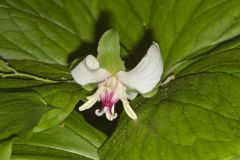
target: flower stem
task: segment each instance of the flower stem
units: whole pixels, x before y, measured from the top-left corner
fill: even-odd
[[[4,73],[0,73],[0,77],[4,78],[11,77],[22,77],[32,79],[43,82],[48,83],[52,83],[67,82],[72,83],[75,81],[73,80],[63,80],[65,79],[59,80],[54,80],[50,79],[37,76],[26,73],[22,73],[17,71],[17,70],[12,67],[8,65],[8,63],[5,64],[8,66],[8,71],[10,72]]]
[[[41,81],[47,83],[55,83],[64,82],[68,82],[70,83],[75,81],[71,80],[54,80],[40,77],[25,73],[21,73],[16,71],[17,70],[12,69],[13,73],[0,73],[0,77],[4,78],[11,77],[23,77],[33,79],[39,81]]]

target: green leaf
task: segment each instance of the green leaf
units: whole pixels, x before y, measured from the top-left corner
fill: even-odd
[[[234,74],[234,76],[236,76],[240,77],[240,69],[239,71],[240,65],[240,49],[235,49],[228,51],[224,51],[219,53],[203,57],[196,62],[190,65],[179,73],[179,76],[182,76],[191,74],[195,74],[205,72],[224,72],[230,74]]]
[[[57,108],[52,108],[52,109],[42,116],[40,123],[34,129],[35,133],[43,130],[54,126],[58,124],[62,121],[73,111],[75,106],[78,102],[80,100],[84,100],[86,96],[87,91],[86,91],[81,88],[77,84],[73,84],[59,83],[61,84],[47,85],[32,88],[34,89],[45,101],[48,105],[56,107]]]
[[[55,127],[39,133],[35,133],[30,139],[24,140],[19,140],[14,143],[13,150],[12,160],[18,159],[25,160],[37,160],[41,159],[48,160],[58,159],[59,160],[82,160],[99,159],[98,154],[98,147],[102,144],[105,139],[105,135],[95,129],[85,122],[82,116],[78,113],[75,112],[66,119],[62,125]]]
[[[0,56],[5,61],[0,61],[0,96],[0,109],[2,114],[7,113],[7,116],[0,116],[0,137],[4,139],[12,136],[21,135],[32,129],[36,132],[43,131],[38,133],[33,133],[33,137],[28,140],[19,140],[15,146],[13,159],[35,160],[70,159],[98,159],[97,150],[102,143],[101,136],[93,129],[87,129],[84,119],[78,120],[77,116],[68,118],[62,126],[55,127],[69,115],[78,101],[85,98],[86,92],[72,82],[67,66],[72,57],[80,57],[77,52],[85,52],[85,48],[95,50],[97,37],[108,28],[114,28],[116,31],[101,39],[99,46],[102,55],[111,55],[100,58],[100,65],[113,73],[124,69],[124,64],[121,60],[118,32],[121,40],[121,53],[126,55],[130,52],[139,54],[128,59],[137,59],[153,40],[159,43],[163,55],[165,76],[172,73],[176,74],[177,79],[161,89],[155,97],[144,101],[141,96],[132,104],[138,115],[138,120],[133,122],[123,114],[116,131],[103,147],[100,152],[103,159],[139,159],[190,160],[201,159],[207,160],[218,159],[239,159],[239,104],[239,52],[240,4],[239,0],[178,1],[172,0],[164,1],[118,0],[114,1],[82,0],[71,1],[65,0],[1,0],[0,5]],[[19,107],[27,110],[25,116],[20,115]],[[38,106],[39,112],[35,110],[30,114],[31,109],[36,109]],[[9,155],[10,146],[4,154]],[[7,104],[11,107],[3,107]]]
[[[101,67],[106,69],[107,70],[111,73],[114,74],[121,70],[125,70],[124,62],[121,60],[120,53],[120,46],[119,37],[117,32],[113,30],[108,30],[108,31],[104,33],[99,42],[98,49],[98,54],[97,58],[99,61]]]
[[[96,3],[98,1],[94,0],[85,1],[83,0],[75,1],[63,0],[62,3],[65,10],[68,14],[72,24],[77,27],[74,27],[74,30],[75,28],[77,34],[81,37],[81,39],[87,42],[93,42],[94,38],[95,24],[95,16],[93,12],[92,14],[92,8],[90,8],[92,4]],[[96,10],[95,8],[95,12],[99,12]]]
[[[126,159],[140,159],[140,158],[152,160],[159,159],[177,159],[181,160],[190,159],[194,160],[199,159],[209,160],[216,159],[237,159],[239,152],[238,148],[240,143],[239,134],[240,129],[239,125],[240,119],[239,115],[240,111],[239,91],[240,87],[239,82],[239,60],[240,50],[236,49],[227,51],[221,51],[219,52],[213,51],[198,61],[194,63],[178,74],[180,78],[172,82],[168,85],[161,89],[159,93],[154,97],[135,104],[138,117],[138,121],[132,121],[124,114],[116,131],[103,147],[100,151],[102,158],[115,159],[121,159],[122,156]],[[111,148],[111,152],[107,152]]]
[[[240,17],[240,1],[236,0],[222,1],[213,0],[205,1],[195,0],[191,1],[185,0],[181,1],[169,0],[167,1],[154,1],[151,9],[152,11],[150,25],[154,37],[160,45],[163,56],[165,67],[165,72],[168,72],[173,66],[182,61],[202,54],[225,41],[235,37],[240,34],[240,30],[239,29],[240,25],[239,21]]]
[[[12,151],[12,141],[13,143],[12,139],[8,139],[6,140],[0,141],[0,156],[1,160],[10,160],[10,158]]]
[[[137,13],[136,15],[136,10],[140,9],[142,16],[144,13],[145,17],[147,17],[148,11],[142,9],[142,8],[147,9],[144,7],[149,7],[151,6],[146,4],[152,0],[146,1],[141,1],[141,2],[135,9],[132,4],[134,3],[127,0],[103,0],[102,7],[101,5],[103,11],[101,12],[105,13],[104,18],[104,24],[101,25],[106,25],[105,23],[109,23],[110,27],[116,29],[120,36],[121,44],[129,50],[133,50],[138,44],[142,39],[144,36],[145,28],[149,28],[147,26],[147,22],[145,21],[141,21],[141,19]],[[142,7],[140,8],[136,8],[140,6]],[[150,7],[149,10],[150,12]]]
[[[73,7],[69,7],[69,1],[39,0],[2,0],[0,3],[0,27],[1,25],[0,34],[0,56],[5,59],[14,59],[35,60],[43,62],[66,65],[68,62],[69,55],[78,47],[83,40],[91,41],[95,38],[94,31],[94,27],[95,21],[90,10],[92,2],[88,2],[87,6],[82,0],[72,2],[74,3]],[[85,22],[80,24],[80,21]]]
[[[25,88],[36,86],[42,85],[46,84],[46,83],[39,81],[32,80],[20,79],[14,79],[6,78],[2,79],[1,77],[0,82],[0,90],[6,89],[10,89]]]
[[[198,75],[186,76],[171,83],[167,88],[163,88],[155,97],[148,99],[141,103],[135,110],[138,116],[137,121],[133,121],[124,114],[116,130],[109,140],[104,145],[100,151],[101,158],[110,160],[129,159],[134,160],[143,159],[154,160],[158,159],[169,160],[184,160],[188,159],[195,160],[200,159],[209,160],[216,159],[220,160],[229,158],[230,159],[238,158],[240,143],[240,119],[239,115],[240,111],[240,107],[239,94],[240,86],[239,82],[240,78],[230,74],[224,73],[203,73]]]
[[[52,84],[36,86],[30,89],[26,90],[21,89],[9,91],[7,90],[0,93],[1,97],[0,102],[0,108],[2,108],[0,112],[2,116],[0,118],[0,128],[1,130],[0,135],[0,139],[6,138],[12,135],[18,135],[26,132],[34,128],[33,132],[38,132],[45,129],[52,127],[58,124],[66,118],[72,111],[77,103],[80,99],[84,99],[86,92],[76,84],[71,84],[62,83],[58,84]],[[12,80],[8,80],[9,82],[14,81]],[[9,85],[9,83],[6,84]]]
[[[8,138],[9,137],[13,135],[19,135],[26,132],[27,131],[31,130],[37,124],[41,117],[49,108],[47,105],[39,95],[34,92],[28,91],[29,92],[11,91],[1,91],[0,93],[1,97],[0,102],[0,130],[0,139]]]
[[[168,75],[169,73],[173,73],[178,76],[179,76],[183,73],[178,73],[181,72],[185,72],[190,69],[191,70],[192,70],[191,68],[192,64],[197,63],[201,61],[204,61],[211,57],[215,57],[214,56],[218,57],[217,54],[222,54],[222,53],[230,51],[231,52],[230,50],[239,49],[240,47],[240,38],[238,37],[234,39],[223,43],[209,52],[206,53],[206,54],[193,58],[183,61],[177,64],[170,70],[165,74]],[[229,60],[228,61],[231,63]],[[233,61],[235,61],[234,59]],[[228,57],[227,58],[228,60]]]
[[[178,1],[173,0],[163,1],[155,1],[151,0],[147,1],[134,0],[130,1],[126,0],[117,0],[113,2],[110,0],[104,0],[103,7],[105,12],[107,10],[110,26],[118,31],[121,40],[121,44],[130,51],[137,49],[138,53],[142,51],[146,44],[153,40],[159,43],[163,55],[164,65],[165,66],[164,71],[166,75],[176,65],[181,62],[205,53],[215,47],[226,41],[236,37],[240,34],[239,26],[240,27],[239,19],[240,15],[240,8],[239,10],[240,3],[238,0],[220,1],[212,0],[206,1],[194,0],[190,2],[186,0]]]

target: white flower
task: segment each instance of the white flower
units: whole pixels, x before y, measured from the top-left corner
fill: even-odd
[[[89,55],[74,68],[71,73],[75,81],[81,85],[85,85],[94,83],[98,83],[98,88],[95,93],[91,96],[87,97],[88,101],[78,108],[81,111],[88,109],[94,105],[98,101],[102,101],[102,108],[95,111],[97,116],[106,115],[107,119],[111,121],[117,117],[117,113],[114,112],[115,108],[115,104],[120,100],[122,101],[124,109],[129,117],[135,120],[137,119],[137,116],[129,104],[128,99],[132,100],[136,97],[138,93],[143,94],[147,93],[153,90],[156,85],[160,81],[163,71],[163,64],[161,55],[160,50],[157,44],[153,42],[147,53],[135,68],[128,72],[120,71],[113,75],[106,70],[100,67],[98,60],[93,56]],[[127,91],[128,87],[131,91]]]

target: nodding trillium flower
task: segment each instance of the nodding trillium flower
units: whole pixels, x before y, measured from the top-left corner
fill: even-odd
[[[97,101],[101,101],[102,105],[102,108],[95,111],[96,116],[101,116],[105,114],[107,119],[111,121],[117,117],[117,113],[115,113],[115,104],[120,100],[122,101],[124,109],[129,117],[135,120],[137,119],[137,116],[129,104],[128,99],[132,100],[136,97],[138,93],[143,94],[147,93],[153,90],[154,88],[160,80],[163,70],[163,64],[162,59],[159,48],[157,44],[153,42],[147,53],[135,68],[128,72],[120,71],[115,74],[111,74],[110,72],[105,69],[101,68],[98,60],[93,55],[89,55],[74,68],[71,72],[73,77],[76,82],[83,86],[89,84],[98,83],[98,88],[94,94],[86,98],[89,100],[78,109],[81,111],[88,109],[94,105]],[[130,91],[127,91],[129,87]]]

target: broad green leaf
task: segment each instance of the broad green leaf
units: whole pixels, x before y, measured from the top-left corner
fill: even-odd
[[[122,60],[120,56],[120,45],[118,33],[114,30],[108,30],[108,31],[104,33],[99,42],[98,49],[98,54],[97,58],[99,62],[101,67],[104,68],[113,74],[119,72],[117,71],[125,70],[124,62]]]
[[[72,79],[66,66],[76,53],[71,53],[78,48],[86,54],[83,48],[94,50],[97,39],[102,32],[109,28],[114,28],[119,34],[121,42],[121,53],[137,52],[138,56],[133,54],[131,58],[140,57],[150,41],[157,41],[160,45],[164,60],[164,66],[165,76],[171,73],[177,74],[177,80],[159,91],[157,95],[150,99],[133,102],[140,107],[135,109],[138,115],[138,119],[135,123],[124,116],[120,119],[118,129],[102,148],[101,153],[103,159],[152,159],[177,160],[196,159],[239,159],[239,107],[239,49],[239,40],[240,29],[239,31],[240,4],[238,0],[219,1],[215,0],[202,1],[198,0],[189,1],[185,0],[180,1],[172,0],[143,1],[139,0],[105,0],[101,1],[97,0],[1,0],[0,5],[0,56],[5,60],[0,62],[0,75],[5,78],[0,80],[0,87],[1,93],[9,93],[0,97],[1,113],[5,112],[21,120],[14,121],[13,125],[7,125],[7,121],[0,121],[0,135],[5,138],[17,135],[32,129],[37,132],[55,126],[64,120],[70,113],[78,101],[84,99],[86,93],[78,85],[67,82]],[[33,133],[33,137],[26,141],[19,141],[15,146],[13,159],[29,160],[42,159],[46,160],[89,159],[97,159],[97,149],[103,142],[95,129],[86,129],[84,119],[75,117],[67,118],[64,125],[38,133]],[[33,109],[32,105],[35,107],[39,105],[47,110],[34,111],[31,115],[26,109],[27,114],[18,117],[19,109],[14,113],[6,110],[24,107]],[[117,48],[117,57],[120,57],[119,37],[115,38],[107,47]],[[116,63],[108,57],[102,65],[113,63],[117,66],[125,66],[122,62]],[[20,74],[16,75],[8,70],[9,66],[15,68]],[[19,128],[13,131],[18,124],[22,124],[24,129]],[[0,118],[14,120],[7,116],[0,116]],[[7,103],[12,107],[2,107]],[[1,124],[10,128],[11,129],[2,128]],[[4,135],[3,129],[10,131]],[[15,95],[8,96],[10,92]],[[8,98],[11,102],[5,102]],[[17,102],[23,99],[25,102]],[[14,75],[5,76],[9,73]],[[4,61],[11,59],[15,61]]]
[[[73,111],[70,116],[66,119],[64,121],[64,126],[66,126],[72,130],[77,133],[87,141],[97,148],[98,148],[102,145],[104,141],[107,137],[103,133],[99,131],[95,128],[86,122],[84,118],[79,112]]]
[[[213,57],[217,54],[221,54],[228,51],[240,48],[240,38],[238,37],[234,39],[223,43],[209,52],[206,53],[206,54],[193,58],[186,60],[183,61],[177,64],[170,70],[165,74],[168,75],[169,73],[173,73],[179,75],[179,72],[182,72],[183,69],[185,73],[187,69],[188,70],[192,64],[197,63],[200,61],[203,61],[209,58],[209,57]]]
[[[92,6],[90,5],[96,3],[96,0],[91,0],[87,1],[81,0],[62,0],[62,3],[65,10],[68,14],[71,21],[77,34],[81,37],[81,39],[87,42],[93,42],[94,38],[93,34],[95,30],[95,16],[92,12],[92,8],[88,8]],[[95,8],[95,12],[96,14],[96,10]]]
[[[144,22],[141,22],[141,20],[136,13],[134,9],[127,0],[114,0],[116,1],[108,0],[103,0],[102,6],[103,18],[102,26],[103,26],[107,25],[103,23],[109,23],[110,27],[116,29],[116,30],[119,34],[121,42],[128,50],[132,50],[142,39],[144,35],[144,28],[143,26]],[[141,14],[145,14],[144,10]],[[142,3],[140,4],[144,3],[146,2],[140,2]]]
[[[137,121],[133,121],[124,114],[120,120],[119,125],[114,133],[108,141],[103,146],[100,151],[101,158],[111,160],[127,159],[136,160],[140,159],[157,160],[184,160],[188,159],[195,160],[209,160],[216,159],[221,160],[239,158],[240,136],[240,112],[239,89],[240,91],[239,77],[226,73],[204,73],[183,77],[172,82],[166,88],[162,88],[160,92],[153,98],[147,99],[138,106],[135,110],[138,116]]]
[[[84,100],[87,92],[81,88],[76,84],[71,84],[61,83],[57,84],[53,84],[42,86],[32,88],[43,98],[48,105],[56,107],[57,108],[53,108],[45,114],[42,117],[40,122],[37,127],[34,128],[34,131],[37,132],[54,126],[58,124],[62,121],[73,111],[75,106],[78,102],[80,100]]]
[[[129,5],[132,9],[131,11],[136,15],[141,22],[141,25],[145,27],[145,29],[148,29],[149,28],[149,24],[151,17],[151,13],[155,11],[152,11],[151,9],[153,2],[153,0],[144,1],[140,0],[130,0],[132,1],[128,1]]]
[[[174,65],[183,60],[202,54],[225,41],[235,37],[240,34],[240,25],[239,21],[240,13],[240,1],[236,0],[221,1],[215,0],[202,1],[198,0],[189,1],[187,0],[178,1],[172,0],[164,1],[160,0],[153,2],[151,10],[152,10],[150,25],[154,37],[160,45],[163,54],[163,58],[165,63],[165,71],[168,71]]]
[[[1,108],[0,127],[0,139],[8,137],[12,135],[17,135],[23,132],[28,131],[34,128],[33,132],[38,132],[47,128],[52,127],[58,124],[66,118],[72,111],[77,103],[80,99],[84,99],[86,92],[77,85],[75,84],[60,83],[58,84],[48,84],[32,87],[34,88],[27,88],[24,90],[20,88],[13,90],[9,91],[5,89],[7,91],[2,91],[1,94],[0,104]],[[14,80],[7,80],[10,81],[16,81]],[[13,86],[14,89],[17,86]],[[5,83],[8,85],[10,83]]]
[[[70,1],[70,2],[74,3],[73,7],[69,7],[69,1],[38,0],[2,0],[0,3],[0,44],[1,44],[0,51],[0,56],[5,59],[14,59],[35,60],[43,62],[67,65],[70,53],[73,51],[79,46],[82,40],[91,41],[95,37],[94,32],[94,25],[95,21],[92,17],[91,10],[87,9],[96,2],[88,2],[87,6],[82,0],[76,1]],[[84,23],[79,24],[79,21],[84,21]],[[82,30],[84,26],[85,30]]]
[[[30,139],[24,140],[19,140],[14,143],[13,150],[12,160],[37,160],[41,159],[48,160],[82,160],[99,159],[97,151],[98,151],[98,147],[102,144],[105,139],[105,135],[98,131],[87,123],[85,121],[82,116],[78,113],[74,112],[65,120],[63,124],[47,130],[39,133],[35,133]]]
[[[50,106],[50,110],[42,115],[40,122],[34,129],[35,132],[51,127],[56,125],[66,118],[71,112],[74,108],[77,103],[80,99],[84,99],[86,92],[81,88],[77,85],[67,80],[72,79],[68,71],[67,67],[55,64],[50,64],[42,63],[35,61],[27,61],[25,60],[19,61],[13,60],[15,61],[9,61],[9,67],[11,67],[12,73],[3,73],[4,76],[9,77],[6,79],[0,79],[0,88],[4,89],[8,92],[8,89],[15,89],[15,91],[20,92],[24,89],[25,92],[32,91],[39,94],[39,97],[45,101],[46,105]],[[21,98],[20,94],[15,95]],[[31,80],[33,79],[38,80],[38,81]],[[11,79],[12,76],[15,79]],[[8,107],[12,107],[11,105]]]
[[[25,88],[30,87],[42,85],[46,84],[46,83],[39,81],[31,80],[21,79],[17,79],[3,78],[5,79],[1,78],[0,81],[0,90],[7,89]]]
[[[137,52],[142,52],[138,48],[142,48],[145,44],[142,44],[142,42],[146,43],[153,40],[159,43],[163,56],[165,67],[165,73],[168,73],[176,65],[181,62],[205,53],[218,45],[239,35],[240,31],[239,17],[240,13],[240,3],[238,0],[220,1],[215,0],[203,1],[197,0],[189,1],[185,0],[179,1],[171,0],[165,1],[161,0],[155,1],[150,0],[146,1],[134,0],[130,1],[126,0],[118,0],[113,2],[110,0],[104,0],[103,7],[102,7],[108,14],[110,26],[114,28],[119,32],[121,43],[126,48],[131,51],[137,47]]]
[[[0,139],[8,138],[9,137],[15,135],[19,135],[26,132],[27,131],[31,130],[37,124],[41,117],[49,108],[44,100],[37,94],[34,92],[28,91],[1,91],[0,93],[1,97],[0,102]]]
[[[210,54],[211,55],[218,54],[218,53],[234,49],[240,48],[240,37],[237,37],[233,39],[225,42],[215,48],[209,52]],[[201,57],[205,56],[203,55],[201,56],[199,57]]]
[[[240,69],[239,71],[240,65],[240,49],[233,49],[229,51],[224,51],[217,54],[206,56],[194,63],[190,65],[181,72],[180,71],[179,76],[201,73],[206,72],[224,72],[229,74],[232,75],[240,77]]]
[[[12,139],[8,139],[6,140],[0,141],[0,156],[1,160],[10,160],[10,158],[12,151],[12,141],[13,143]]]

